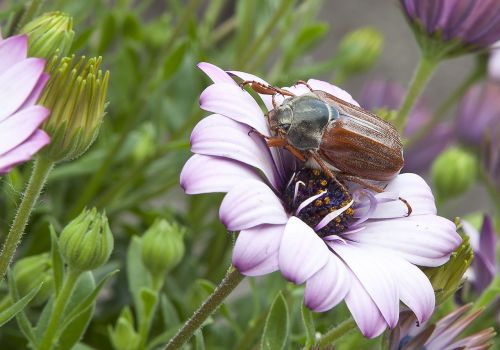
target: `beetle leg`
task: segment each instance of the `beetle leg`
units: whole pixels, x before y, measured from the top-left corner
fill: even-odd
[[[282,94],[280,95],[293,97],[296,95],[291,92],[287,90],[276,87],[255,81],[247,80],[249,81],[244,81],[238,84],[243,89],[246,85],[250,85],[251,89],[260,94],[269,95]]]
[[[334,179],[335,177],[332,172],[328,167],[320,156],[317,152],[318,151],[310,150],[309,149],[309,153],[312,157],[318,164],[322,170],[329,178]]]
[[[349,175],[341,174],[337,175],[343,178],[348,181],[354,182],[361,185],[366,188],[378,193],[380,193],[384,192],[384,189],[377,186],[371,184],[363,180],[358,177]],[[413,210],[411,206],[406,199],[402,198],[403,197],[398,197],[398,198],[407,208],[407,212],[406,216],[408,217],[412,212]]]
[[[286,149],[294,156],[301,161],[305,163],[306,159],[302,152],[297,149],[291,145],[287,144],[283,147]]]
[[[303,80],[299,80],[294,83],[294,86],[301,85],[305,85],[311,92],[315,90],[305,81]]]

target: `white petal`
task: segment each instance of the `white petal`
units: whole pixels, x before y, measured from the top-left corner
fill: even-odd
[[[381,334],[386,329],[387,325],[380,311],[362,285],[355,275],[352,275],[351,288],[345,298],[346,304],[349,309],[361,332],[366,338],[374,338]]]
[[[270,132],[266,120],[262,111],[257,103],[250,94],[235,84],[219,83],[210,86],[205,89],[200,96],[200,107],[204,110],[222,115],[241,123],[245,124],[255,129],[266,136],[270,136]]]
[[[285,225],[262,225],[241,231],[237,239],[233,250],[232,261],[233,265],[243,274],[249,276],[258,276],[270,273],[278,270],[278,253],[281,240]]]
[[[251,228],[263,224],[284,224],[289,220],[280,200],[269,187],[260,181],[251,180],[247,180],[234,187],[227,193],[222,202],[220,208],[220,219],[227,229],[233,231],[237,231]]]
[[[353,104],[359,107],[359,103],[353,99],[351,95],[346,91],[336,86],[324,81],[313,79],[308,79],[308,83],[313,89],[325,91],[326,92],[349,103]]]
[[[381,254],[371,249],[363,249],[363,247],[353,242],[346,244],[333,241],[329,243],[330,247],[339,255],[356,276],[377,306],[389,326],[392,328],[396,326],[399,316],[399,290],[396,282],[394,278],[381,262]]]
[[[297,284],[301,284],[321,269],[327,263],[331,253],[321,238],[306,224],[296,217],[291,217],[286,225],[279,252],[279,267],[281,272],[285,278]]]
[[[235,85],[237,85],[234,81],[225,71],[218,67],[210,63],[205,62],[201,62],[197,65],[199,69],[200,69],[215,83],[225,83]]]
[[[307,307],[314,311],[321,312],[331,309],[344,299],[351,287],[351,273],[343,262],[335,255],[331,254],[327,263],[323,268],[307,280],[304,295],[304,302]]]
[[[450,254],[458,247],[461,242],[461,238],[456,232],[456,228],[453,222],[441,217],[433,215],[422,215],[395,219],[374,221],[370,220],[365,223],[364,229],[357,232],[349,233],[349,238],[355,241],[375,246],[387,248],[415,265],[428,266],[439,266],[448,261]]]
[[[254,133],[249,134],[250,128],[242,124],[220,115],[211,115],[201,120],[194,129],[191,135],[192,152],[205,155],[223,157],[239,161],[261,170],[277,190],[281,187],[281,180],[269,150],[262,139]]]
[[[219,192],[228,192],[233,186],[238,184],[247,179],[253,179],[259,182],[260,178],[253,168],[243,163],[226,158],[209,156],[194,154],[186,163],[183,168],[180,177],[180,184],[186,193],[193,194]]]

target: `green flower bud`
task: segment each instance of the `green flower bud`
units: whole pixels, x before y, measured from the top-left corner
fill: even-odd
[[[76,270],[83,271],[92,270],[104,264],[108,259],[113,249],[113,237],[105,214],[99,214],[95,208],[91,210],[85,210],[76,218],[69,223],[63,230],[59,240],[60,250],[63,257],[68,266]]]
[[[117,321],[114,329],[110,327],[108,329],[109,336],[114,349],[117,350],[135,350],[139,346],[140,340],[140,335],[135,331],[134,326],[132,313],[128,307],[125,307],[122,311]]]
[[[344,75],[349,75],[363,72],[371,68],[380,55],[383,45],[383,36],[379,31],[371,27],[363,27],[349,33],[341,39],[338,49],[337,58],[339,61],[340,69]]]
[[[48,253],[42,253],[44,254],[35,255],[23,258],[17,261],[13,269],[13,273],[20,298],[28,294],[28,293],[41,284],[42,286],[35,298],[31,302],[32,305],[41,305],[48,299],[53,292],[52,266],[51,259]]]
[[[447,263],[441,266],[433,268],[426,268],[423,270],[431,282],[431,283],[436,294],[436,305],[440,304],[456,292],[462,282],[463,276],[473,260],[473,251],[469,243],[469,237],[462,234],[462,244],[451,254],[450,259]]]
[[[49,59],[54,55],[66,56],[70,49],[74,38],[73,23],[72,17],[66,14],[59,12],[50,12],[36,18],[25,25],[20,31],[23,34],[27,34],[29,42],[29,56],[38,57]]]
[[[475,182],[477,177],[478,163],[476,158],[468,152],[459,148],[454,147],[447,150],[442,153],[437,157],[432,166],[431,173],[432,180],[439,200],[443,200],[449,198],[462,194]]]
[[[160,278],[168,271],[178,264],[182,258],[184,253],[184,245],[183,240],[184,230],[174,223],[173,225],[164,220],[157,220],[146,232],[143,237],[142,250],[142,260],[145,266],[150,272],[154,278]]]
[[[103,74],[99,67],[102,58],[91,58],[87,60],[84,56],[76,60],[74,56],[60,59],[56,57],[50,62],[49,69],[50,78],[38,103],[51,110],[51,115],[43,125],[43,129],[51,136],[52,142],[40,153],[45,157],[55,162],[67,161],[81,156],[90,146],[96,138],[104,115],[106,95],[109,77],[109,71]]]

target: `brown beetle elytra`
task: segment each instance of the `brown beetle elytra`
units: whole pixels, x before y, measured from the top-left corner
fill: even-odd
[[[258,93],[272,95],[274,109],[269,112],[268,116],[269,126],[276,136],[265,138],[269,147],[284,147],[301,160],[313,158],[327,175],[331,178],[335,178],[329,165],[335,168],[337,176],[360,184],[378,192],[384,190],[363,180],[389,181],[398,175],[404,164],[403,153],[403,147],[399,133],[391,124],[383,120],[374,114],[340,99],[324,91],[312,89],[308,84],[302,81],[297,82],[305,85],[310,89],[309,93],[297,96],[287,90],[253,81],[244,81],[240,86],[249,85]],[[278,93],[286,97],[281,105],[276,104],[275,97]],[[411,207],[404,199],[400,198],[408,206],[408,216],[411,212]]]

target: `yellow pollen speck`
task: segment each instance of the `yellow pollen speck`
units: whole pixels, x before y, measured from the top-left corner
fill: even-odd
[[[313,169],[313,173],[315,176],[319,176],[320,175],[320,171],[317,169]]]
[[[346,211],[347,216],[348,215],[352,215],[354,211],[353,210],[352,208],[348,208]]]
[[[324,203],[322,201],[318,199],[318,200],[315,201],[314,204],[317,208],[318,207],[322,205]]]
[[[320,194],[324,191],[320,189],[316,192],[316,194]]]
[[[341,218],[340,217],[336,217],[338,218],[335,218],[335,222],[337,223],[340,223],[341,222]]]
[[[320,181],[321,186],[326,186],[327,185],[327,181],[323,179],[323,180]]]
[[[325,204],[329,204],[330,202],[330,198],[329,197],[325,197],[323,200]]]
[[[329,212],[332,212],[336,210],[338,208],[332,207],[330,209],[329,207]]]

